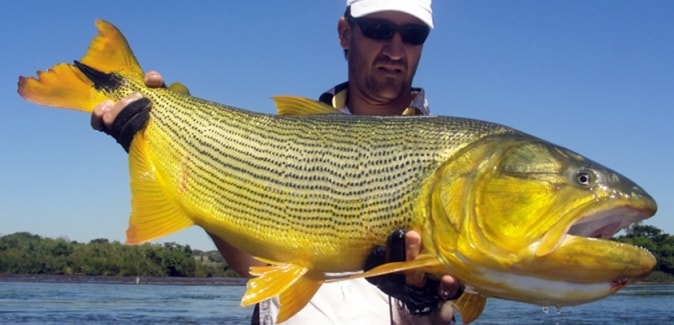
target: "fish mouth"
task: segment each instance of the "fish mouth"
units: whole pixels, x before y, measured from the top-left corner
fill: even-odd
[[[651,217],[657,209],[654,204],[648,203],[654,201],[648,201],[647,203],[641,204],[627,204],[609,207],[605,205],[594,206],[585,210],[585,213],[580,213],[579,217],[575,218],[572,224],[561,222],[549,230],[537,244],[536,256],[544,256],[551,253],[561,245],[567,239],[572,236],[600,240],[608,240],[621,230],[635,223]]]
[[[603,211],[578,219],[575,223],[571,225],[567,233],[569,235],[599,239],[610,239],[617,233],[630,225],[645,219],[652,215],[650,211],[623,206],[625,207],[618,207]]]
[[[610,239],[622,229],[653,215],[655,206],[648,203],[644,204],[626,204],[608,207],[604,204],[587,209],[564,230],[561,224],[540,241],[531,246],[536,254],[525,259],[517,268],[523,273],[548,281],[570,284],[595,285],[594,289],[562,289],[570,295],[585,291],[584,298],[577,300],[588,302],[603,297],[644,276],[651,272],[656,263],[655,257],[645,248],[615,241]],[[561,238],[557,237],[558,232],[562,234]],[[548,302],[555,302],[553,298]]]

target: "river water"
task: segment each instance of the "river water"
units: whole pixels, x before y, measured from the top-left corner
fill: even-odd
[[[238,305],[244,289],[239,280],[218,279],[194,280],[139,279],[139,285],[135,285],[136,279],[121,281],[108,278],[78,278],[69,282],[57,277],[37,278],[0,277],[0,324],[249,324],[253,308],[243,308]],[[593,303],[565,308],[559,311],[532,305],[489,298],[485,311],[474,324],[674,324],[674,285],[637,285],[628,286],[613,296]]]

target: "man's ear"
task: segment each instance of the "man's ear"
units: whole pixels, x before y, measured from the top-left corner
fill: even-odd
[[[340,17],[337,28],[341,47],[345,50],[349,50],[350,45],[351,41],[351,27],[349,23],[346,19],[345,17]]]

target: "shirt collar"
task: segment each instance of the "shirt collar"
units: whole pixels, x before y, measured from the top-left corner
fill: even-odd
[[[348,89],[348,82],[344,82],[330,89],[322,94],[319,98],[320,101],[328,105],[329,105],[343,113],[347,114],[351,114],[346,104]],[[420,88],[412,88],[413,99],[409,106],[403,111],[402,115],[430,115],[430,107],[427,98],[426,98],[424,89]]]

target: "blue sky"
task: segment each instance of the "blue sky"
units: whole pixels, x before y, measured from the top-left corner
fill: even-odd
[[[56,63],[81,58],[95,33],[94,20],[101,17],[118,26],[127,38],[143,68],[159,70],[168,80],[184,82],[196,96],[261,112],[274,112],[270,96],[284,94],[317,97],[322,91],[346,79],[346,65],[336,36],[336,23],[344,8],[344,0],[260,1],[184,1],[161,5],[147,1],[23,1],[8,2],[0,14],[0,108],[2,112],[0,135],[0,231],[2,235],[20,231],[86,242],[97,237],[123,241],[129,215],[129,194],[126,154],[111,138],[90,129],[88,114],[36,106],[23,101],[16,93],[17,77],[50,67]],[[435,27],[427,41],[414,84],[426,88],[433,114],[472,117],[509,125],[569,148],[618,171],[644,187],[659,203],[659,213],[646,222],[674,235],[674,115],[674,1],[632,1],[610,0],[578,1],[434,1]],[[196,227],[162,239],[208,250],[215,248],[203,231]]]

